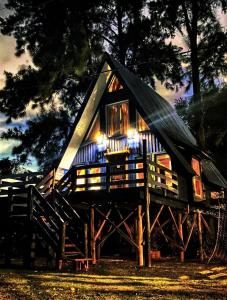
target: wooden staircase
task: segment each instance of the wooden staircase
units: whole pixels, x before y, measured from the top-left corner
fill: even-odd
[[[24,233],[23,238],[26,243],[26,248],[23,242],[22,248],[26,249],[23,254],[25,266],[30,266],[34,260],[35,253],[34,244],[34,236],[37,235],[41,236],[45,243],[52,248],[54,254],[55,264],[58,269],[60,269],[68,263],[73,263],[74,260],[85,259],[86,257],[81,249],[84,249],[83,232],[83,222],[78,214],[70,205],[65,198],[61,195],[59,191],[55,189],[54,192],[45,198],[35,186],[29,186],[28,188],[20,189],[9,189],[8,194],[9,207],[8,211],[8,215],[6,244],[5,261],[7,265],[10,265],[15,255],[12,251],[13,245],[18,242],[15,239],[15,234],[19,225],[20,224]]]

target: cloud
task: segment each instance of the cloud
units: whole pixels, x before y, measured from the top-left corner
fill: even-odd
[[[170,104],[173,104],[175,99],[177,99],[184,96],[185,92],[185,88],[184,87],[180,88],[178,92],[174,91],[176,90],[172,90],[166,89],[167,88],[163,85],[162,85],[160,81],[157,81],[155,82],[156,86],[156,92],[162,96],[164,98],[170,102]]]
[[[6,71],[11,72],[15,74],[19,69],[20,65],[27,65],[32,64],[32,61],[30,56],[28,52],[26,51],[22,56],[18,57],[15,56],[15,52],[16,42],[14,38],[13,37],[0,35],[0,88],[3,88],[4,84],[5,77],[4,76],[4,71]]]
[[[7,156],[11,156],[11,154],[13,147],[17,146],[21,143],[19,141],[15,140],[11,139],[13,140],[5,140],[1,139],[0,142],[0,158],[7,157]]]

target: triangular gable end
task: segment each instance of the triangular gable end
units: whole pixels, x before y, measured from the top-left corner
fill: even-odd
[[[136,76],[130,72],[124,67],[107,55],[107,57],[103,64],[103,66],[93,89],[89,92],[87,99],[86,104],[82,110],[81,115],[76,119],[74,129],[70,140],[57,169],[57,177],[59,180],[71,166],[76,155],[93,120],[101,99],[106,89],[106,88],[114,90],[121,89],[123,84],[131,92],[136,102],[142,117],[150,127],[150,129],[154,129],[156,127],[156,133],[162,144],[167,144],[167,148],[181,163],[187,171],[193,175],[194,173],[190,166],[183,157],[169,137],[163,132],[162,128],[157,128],[148,115],[147,114],[146,104],[144,108],[141,99],[138,100],[138,95],[135,94],[135,91],[127,77],[128,72],[134,79]]]

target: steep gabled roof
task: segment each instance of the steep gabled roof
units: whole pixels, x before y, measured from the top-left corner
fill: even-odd
[[[227,182],[220,172],[219,171],[211,160],[207,159],[202,159],[201,164],[202,162],[202,167],[203,173],[207,180],[214,185],[221,186],[219,187],[227,188]]]
[[[182,120],[177,114],[173,107],[150,87],[135,75],[129,71],[122,65],[110,56],[107,53],[100,69],[100,73],[96,81],[89,90],[86,96],[82,107],[76,118],[73,129],[58,167],[58,172],[62,169],[69,169],[87,131],[98,108],[101,99],[106,87],[109,83],[112,73],[116,74],[125,86],[130,91],[139,107],[143,117],[144,117],[150,128],[155,129],[155,131],[159,136],[160,140],[165,143],[166,150],[171,154],[174,155],[186,172],[192,176],[195,174],[190,164],[181,153],[179,146],[182,146],[193,151],[199,152],[203,158],[204,156],[198,147],[196,140]],[[208,163],[204,164],[205,174],[209,182],[212,176],[212,181],[219,186],[226,187],[226,181],[211,161],[208,169]],[[207,169],[211,170],[213,171],[208,173]]]
[[[178,115],[172,106],[165,99],[155,92],[153,88],[149,86],[145,83],[139,78],[115,60],[110,56],[108,56],[108,61],[120,76],[129,89],[133,94],[141,108],[146,112],[146,121],[153,124],[158,131],[163,130],[167,134],[169,138],[181,145],[185,145],[193,148],[197,148],[197,143],[194,137],[189,130],[182,120]]]
[[[191,166],[186,160],[177,147],[177,145],[186,146],[198,150],[197,144],[195,139],[187,127],[170,104],[150,87],[125,67],[119,63],[109,55],[107,55],[107,61],[116,74],[118,75],[133,95],[136,101],[143,113],[142,116],[144,117],[150,128],[155,128],[161,139],[167,145],[168,149],[175,157],[189,174],[194,175],[195,174]]]

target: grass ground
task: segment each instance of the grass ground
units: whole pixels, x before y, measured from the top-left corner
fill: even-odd
[[[65,300],[73,299],[80,300],[110,300],[121,299],[125,300],[136,299],[164,299],[168,300],[179,299],[227,299],[227,266],[204,265],[196,263],[186,263],[182,264],[174,262],[157,262],[149,269],[138,270],[135,264],[131,262],[121,261],[110,261],[106,260],[101,262],[95,267],[90,268],[87,272],[73,273],[64,273],[37,271],[13,270],[0,269],[0,300],[29,300],[44,299]]]

